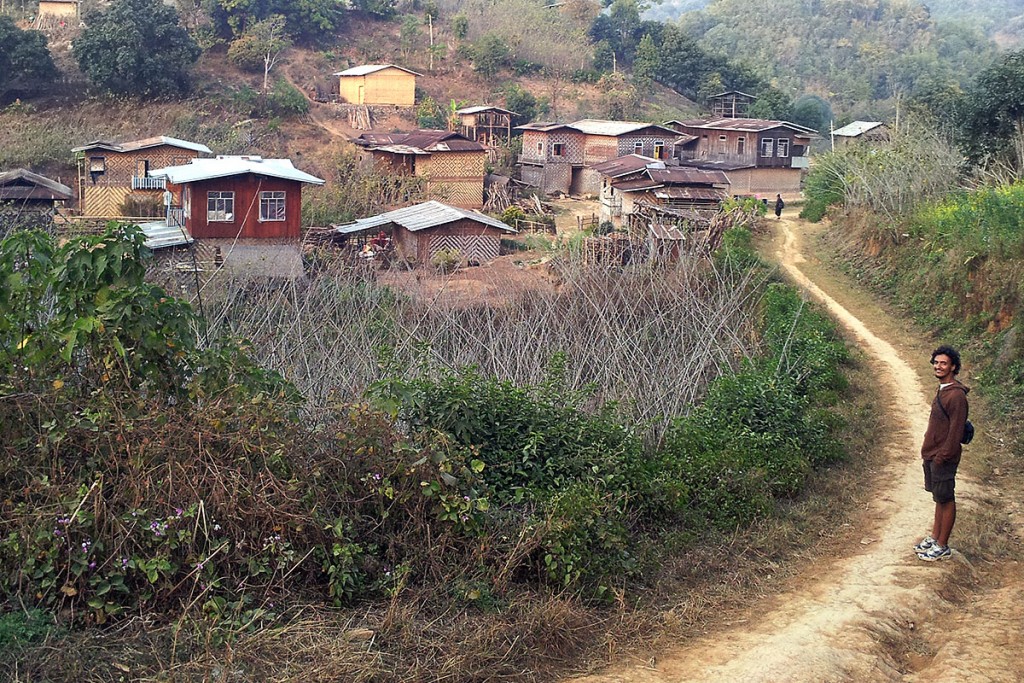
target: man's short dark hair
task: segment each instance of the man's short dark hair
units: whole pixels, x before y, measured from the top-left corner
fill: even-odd
[[[931,362],[934,362],[936,357],[939,355],[946,355],[950,360],[953,366],[953,374],[956,375],[960,372],[961,366],[961,358],[959,352],[951,346],[947,345],[942,345],[933,351],[931,355]]]

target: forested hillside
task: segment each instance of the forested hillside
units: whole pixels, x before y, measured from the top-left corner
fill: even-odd
[[[955,85],[962,86],[976,72],[991,62],[996,48],[980,31],[964,24],[938,23],[923,6],[913,3],[883,0],[856,2],[849,0],[823,0],[811,3],[794,0],[717,0],[702,11],[683,16],[680,26],[706,50],[719,50],[732,60],[748,65],[753,72],[790,94],[811,93],[829,100],[835,109],[858,116],[880,116],[894,109],[894,99],[920,96]]]

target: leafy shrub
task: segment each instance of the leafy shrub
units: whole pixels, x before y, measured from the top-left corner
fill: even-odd
[[[309,102],[304,94],[284,79],[278,79],[268,96],[269,111],[275,115],[286,117],[306,114],[309,109]]]
[[[440,249],[431,256],[431,264],[439,273],[452,273],[462,266],[463,262],[463,257],[461,251],[457,249]]]
[[[451,24],[454,37],[459,40],[465,39],[468,33],[469,25],[468,17],[463,14],[456,14],[452,19]]]
[[[483,36],[473,45],[472,54],[473,66],[475,70],[486,76],[492,76],[509,65],[509,60],[512,54],[511,49],[505,40],[496,34],[488,33]]]
[[[842,204],[845,198],[845,177],[849,171],[846,158],[842,155],[834,154],[827,154],[817,157],[814,166],[808,173],[804,190],[806,201],[799,216],[812,222],[818,222],[826,215],[827,209],[831,206]]]

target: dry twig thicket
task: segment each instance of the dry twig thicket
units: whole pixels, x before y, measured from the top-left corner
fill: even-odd
[[[565,353],[568,389],[593,388],[595,403],[616,402],[637,421],[664,421],[686,413],[708,383],[756,351],[752,325],[756,308],[750,298],[758,289],[754,272],[719,268],[706,259],[685,259],[665,269],[640,266],[621,269],[587,265],[569,259],[559,262],[560,287],[523,289],[515,280],[493,283],[507,294],[498,300],[454,301],[443,292],[429,299],[417,294],[398,293],[377,283],[371,274],[338,263],[306,280],[275,287],[233,282],[226,284],[223,302],[211,316],[211,327],[250,339],[261,364],[279,371],[297,386],[315,408],[329,399],[356,400],[364,388],[381,377],[381,353],[412,375],[427,368],[478,367],[482,373],[523,385],[543,382],[553,353]]]

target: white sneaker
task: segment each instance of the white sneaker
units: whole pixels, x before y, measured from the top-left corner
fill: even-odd
[[[928,536],[914,546],[914,553],[921,553],[926,552],[936,545],[936,541],[932,536]]]

